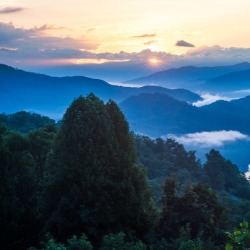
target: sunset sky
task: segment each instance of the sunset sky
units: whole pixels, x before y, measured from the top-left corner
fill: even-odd
[[[152,65],[165,61],[173,62],[182,60],[198,62],[208,61],[208,64],[214,62],[219,64],[246,61],[250,61],[250,0],[135,0],[128,0],[124,1],[110,0],[101,1],[97,0],[32,0],[0,0],[0,62],[12,65],[17,64],[23,65],[34,64],[79,64],[92,62],[97,63],[112,61],[148,60]]]

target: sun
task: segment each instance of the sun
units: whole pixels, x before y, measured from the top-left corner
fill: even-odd
[[[148,61],[150,64],[157,65],[161,62],[159,59],[155,58],[152,58],[148,59]]]

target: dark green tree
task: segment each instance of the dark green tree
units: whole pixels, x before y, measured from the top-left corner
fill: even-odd
[[[118,232],[122,230],[129,234],[136,232],[141,235],[148,229],[150,206],[150,193],[144,175],[135,164],[135,154],[133,142],[129,132],[128,125],[123,115],[115,103],[111,101],[106,105],[99,99],[92,94],[87,97],[80,97],[73,102],[64,115],[61,128],[56,139],[49,165],[50,169],[50,176],[44,196],[43,208],[45,225],[44,231],[49,231],[59,239],[64,239],[74,234],[80,235],[84,231],[91,239],[100,240],[103,235],[113,232]]]
[[[37,197],[37,182],[35,174],[35,165],[33,157],[28,150],[29,146],[27,137],[17,132],[13,132],[0,135],[0,195],[0,249],[25,249],[36,241],[38,223],[36,219]]]
[[[245,177],[239,170],[237,166],[233,164],[228,160],[225,159],[219,152],[215,150],[211,150],[206,156],[207,160],[204,165],[204,173],[203,180],[208,184],[214,189],[219,191],[224,190],[230,193],[238,196],[243,198],[250,199],[250,186],[249,182]]]
[[[172,178],[166,181],[162,203],[163,205],[159,226],[160,235],[169,240],[180,239],[182,230],[188,231],[189,239],[195,239],[200,238],[204,240],[211,238],[215,243],[220,244],[222,232],[226,222],[226,211],[219,201],[212,189],[205,185],[199,184],[188,186],[185,190],[183,195],[178,194],[176,191],[177,186],[176,184],[176,180]]]
[[[116,234],[109,234],[103,237],[102,242],[102,246],[98,249],[101,250],[147,250],[147,246],[140,241],[134,242],[130,242],[126,241],[125,237],[126,237],[125,233],[121,232],[120,232]]]
[[[23,111],[22,111],[7,115],[5,114],[0,114],[0,124],[1,124],[9,129],[14,130],[21,132],[26,133],[32,130],[38,129],[47,125],[55,125],[55,121],[49,118],[50,117],[43,116],[39,114],[31,113]]]
[[[57,131],[57,128],[53,125],[48,125],[44,127],[33,131],[28,134],[29,140],[29,150],[35,160],[38,178],[42,180],[44,176],[46,169],[46,163],[48,156],[49,152],[50,153],[54,138]]]
[[[186,151],[183,145],[179,143],[172,139],[167,139],[166,142],[166,157],[168,161],[172,163],[173,167],[173,171],[176,172],[180,170],[185,169],[189,171],[197,178],[200,176],[201,172],[201,166],[200,162],[195,156],[195,151]]]

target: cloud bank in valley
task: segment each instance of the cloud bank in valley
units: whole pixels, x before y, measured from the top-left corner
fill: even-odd
[[[193,106],[199,107],[203,106],[208,105],[219,100],[230,101],[234,99],[235,98],[232,98],[224,96],[218,94],[214,95],[207,93],[203,94],[201,94],[201,96],[203,99],[204,100],[200,100],[192,104],[195,105]]]
[[[237,131],[233,131],[233,130],[228,131],[222,130],[223,131],[202,132],[192,133],[179,136],[173,135],[168,135],[169,138],[172,138],[181,143],[188,146],[192,146],[205,148],[209,148],[215,146],[219,147],[224,145],[226,143],[234,142],[240,140],[250,140],[249,136],[248,136]]]

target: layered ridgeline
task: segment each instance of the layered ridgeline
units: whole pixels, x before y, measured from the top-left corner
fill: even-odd
[[[249,115],[249,98],[244,98],[230,102],[220,101],[213,104],[198,108],[189,104],[202,99],[199,95],[184,89],[168,89],[157,86],[147,86],[139,88],[129,88],[111,85],[104,81],[85,77],[49,77],[49,76],[26,72],[3,65],[0,65],[0,113],[11,113],[22,110],[30,111],[47,115],[55,119],[61,119],[63,112],[71,101],[80,94],[86,95],[90,92],[97,94],[103,100],[107,102],[110,98],[116,100],[123,111],[133,131],[155,137],[174,134],[174,138],[184,136],[180,141],[184,144],[186,140],[185,135],[196,137],[191,141],[188,137],[190,149],[199,148],[199,156],[204,155],[205,153],[202,145],[197,144],[197,137],[200,142],[200,135],[194,133],[207,133],[221,131],[232,138],[230,143],[219,142],[217,149],[223,150],[222,154],[235,161],[240,167],[245,172],[250,161],[247,150],[249,147],[249,125],[250,120]],[[204,68],[208,77],[212,71],[219,74],[234,70],[238,74],[248,67],[249,63],[244,63],[239,65],[217,68]],[[5,124],[11,124],[14,130],[19,121],[18,114],[12,117],[5,114],[0,117]],[[186,75],[177,69],[174,77],[183,77],[187,80],[200,75],[196,72],[203,68],[192,68],[194,71],[189,79],[188,73]],[[25,125],[22,131],[32,128],[37,128],[36,124],[30,124],[30,126]],[[185,67],[184,71],[190,72],[190,67]],[[243,140],[234,140],[235,133],[237,138],[243,138]],[[218,134],[211,134],[211,137],[218,137]],[[230,135],[232,130],[233,136]]]
[[[155,137],[173,133],[174,134],[180,134],[207,131],[230,130],[236,130],[250,135],[250,97],[243,98],[238,100],[229,101],[218,101],[212,104],[199,108],[185,102],[179,101],[165,94],[140,94],[142,95],[130,97],[119,104],[124,113],[130,123],[131,129],[136,132],[149,135]]]
[[[159,72],[143,77],[132,80],[125,82],[131,84],[144,84],[142,85],[154,84],[170,88],[173,87],[183,88],[195,90],[215,92],[216,93],[221,92],[225,92],[235,90],[250,89],[250,63],[241,63],[236,65],[228,66],[206,67],[201,67],[187,66],[179,68],[171,69]]]
[[[45,75],[31,73],[20,70],[4,65],[0,65],[0,112],[11,113],[23,110],[32,111],[48,115],[57,118],[61,117],[67,107],[74,98],[80,95],[84,96],[90,93],[94,93],[95,94],[105,101],[112,99],[119,102],[132,95],[137,95],[141,93],[165,93],[177,99],[191,103],[195,102],[202,99],[199,95],[184,89],[167,89],[162,87],[152,86],[137,88],[131,88],[111,85],[103,80],[89,78],[84,76],[66,77],[52,77]]]

